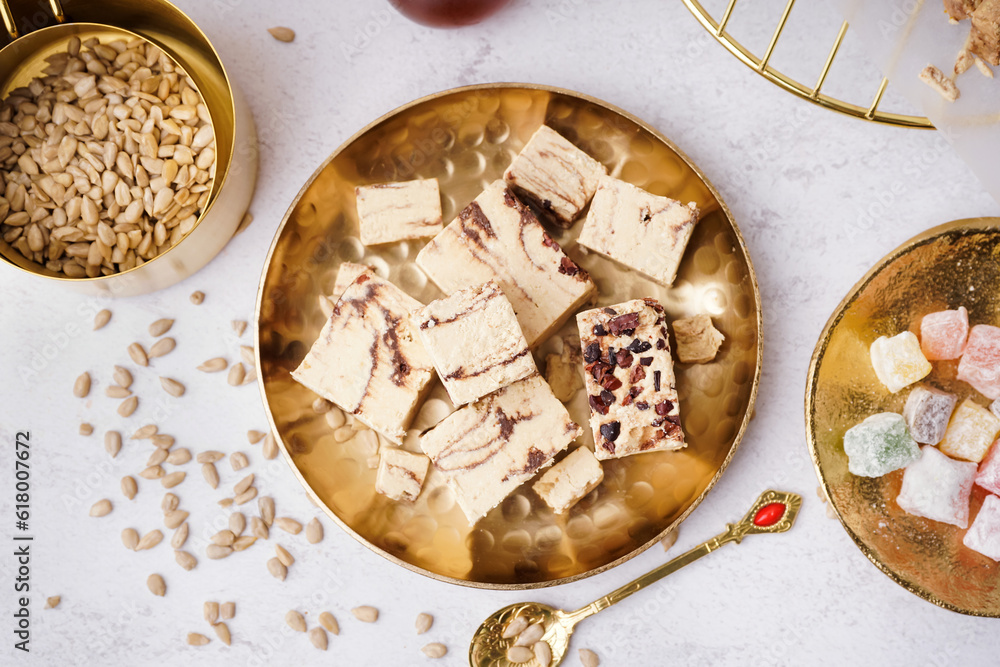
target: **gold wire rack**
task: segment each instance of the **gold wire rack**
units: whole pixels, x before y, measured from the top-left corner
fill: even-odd
[[[895,126],[923,129],[935,129],[926,117],[880,111],[879,107],[889,81],[883,77],[870,104],[864,107],[821,93],[822,88],[848,29],[848,22],[843,22],[814,86],[806,85],[788,76],[769,64],[772,55],[788,19],[796,0],[788,0],[763,55],[757,56],[725,30],[738,0],[729,0],[722,16],[716,21],[697,0],[682,0],[705,29],[734,56],[757,73],[786,91],[820,106],[854,117]]]

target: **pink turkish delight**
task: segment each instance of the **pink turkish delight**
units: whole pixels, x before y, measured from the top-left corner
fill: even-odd
[[[901,491],[897,499],[898,506],[909,514],[966,528],[969,516],[969,499],[977,467],[975,463],[958,461],[949,458],[932,446],[926,445],[921,448],[921,457],[905,469]]]
[[[987,495],[972,525],[963,538],[964,545],[996,561],[1000,561],[1000,498],[994,495]]]
[[[975,325],[970,331],[967,344],[958,366],[957,378],[968,383],[991,400],[1000,398],[1000,328],[988,325]]]
[[[956,310],[946,310],[928,314],[923,317],[920,325],[921,349],[928,360],[949,360],[959,358],[964,351],[969,332],[968,315],[966,307],[961,307]]]
[[[993,493],[1000,494],[1000,440],[994,442],[979,467],[979,470],[975,479],[976,484]]]

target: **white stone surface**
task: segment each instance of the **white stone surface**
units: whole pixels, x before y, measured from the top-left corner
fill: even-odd
[[[805,444],[802,402],[808,359],[826,319],[849,288],[885,253],[927,227],[958,218],[1000,214],[1000,208],[936,134],[866,124],[796,100],[754,74],[715,44],[678,1],[519,0],[482,25],[447,33],[413,25],[380,1],[351,3],[177,0],[208,33],[253,106],[262,138],[261,179],[252,208],[256,221],[199,274],[161,293],[103,304],[11,270],[3,270],[0,304],[0,477],[2,664],[421,665],[423,644],[440,640],[451,652],[436,664],[465,665],[469,637],[482,619],[502,605],[529,598],[574,609],[667,560],[658,546],[610,572],[569,585],[524,593],[471,590],[420,577],[375,555],[325,518],[326,539],[313,548],[300,536],[273,533],[298,559],[284,584],[266,574],[269,544],[217,563],[204,558],[201,526],[224,515],[206,510],[213,498],[194,464],[177,492],[193,520],[189,548],[201,561],[190,574],[177,567],[166,543],[138,555],[123,550],[118,533],[128,525],[144,533],[161,525],[159,483],[144,481],[134,503],[121,497],[117,480],[142,465],[150,446],[127,440],[119,457],[109,463],[99,434],[116,427],[128,431],[155,419],[185,447],[248,452],[260,489],[276,498],[279,514],[305,521],[318,514],[281,458],[267,464],[243,434],[266,423],[256,387],[231,389],[223,374],[204,376],[193,367],[211,356],[239,357],[229,321],[251,317],[261,265],[275,229],[300,186],[331,151],[375,117],[420,96],[462,84],[495,81],[539,82],[573,89],[607,100],[641,117],[673,139],[709,176],[732,209],[756,262],[765,308],[765,361],[756,417],[727,474],[682,528],[671,556],[718,533],[768,486],[799,492],[805,499],[798,525],[789,534],[754,538],[722,550],[581,625],[572,648],[590,647],[609,665],[990,664],[997,622],[951,614],[904,591],[868,562],[814,494],[817,483]],[[13,652],[12,489],[14,432],[32,431],[32,650],[29,657]],[[104,394],[114,362],[127,362],[126,345],[149,340],[145,327],[159,317],[173,317],[178,349],[135,376],[141,407],[124,427]],[[775,58],[813,81],[841,20],[822,3],[799,3]],[[849,36],[829,83],[867,105],[878,79]],[[310,628],[324,609],[335,613],[342,630],[325,656],[283,624],[284,613],[293,608],[306,613]],[[237,601],[232,648],[222,646],[200,615],[203,600]],[[746,42],[762,51],[781,5],[759,18],[742,2],[733,21],[747,19]],[[70,393],[74,378],[86,369],[95,377],[91,397],[82,402]],[[186,396],[174,400],[157,387],[161,372],[187,384]],[[382,610],[377,624],[355,622],[348,609],[363,603]],[[98,335],[90,331],[93,312],[107,304],[115,315]],[[86,516],[90,504],[111,497],[116,509],[103,520]],[[296,29],[294,44],[278,43],[264,31],[277,24]],[[412,624],[421,610],[436,615],[434,629],[418,638]],[[153,571],[165,576],[167,596],[152,597],[144,582]],[[183,644],[190,630],[209,634],[213,643],[197,649]],[[223,487],[244,476],[219,463]],[[16,369],[38,360],[38,375],[22,380]],[[204,306],[193,306],[186,297],[198,288],[207,294]],[[76,434],[84,419],[98,429],[89,439]],[[57,610],[42,610],[49,595],[63,596]]]

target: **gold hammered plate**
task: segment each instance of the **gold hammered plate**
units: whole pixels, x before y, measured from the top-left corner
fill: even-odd
[[[827,496],[851,538],[877,567],[907,590],[945,608],[972,615],[1000,617],[1000,565],[961,544],[966,530],[907,514],[895,502],[901,487],[902,469],[876,479],[856,476],[848,472],[842,437],[846,430],[876,412],[902,412],[908,391],[891,394],[876,378],[869,357],[869,346],[880,335],[890,336],[908,330],[919,333],[919,321],[926,313],[966,306],[971,324],[1000,324],[1000,217],[953,221],[914,237],[881,260],[851,291],[828,322],[812,358],[806,390],[807,435],[814,464]],[[963,398],[979,394],[967,384],[956,380],[957,361],[935,361],[933,371],[924,381]],[[974,518],[986,493],[976,485],[972,494],[970,518]]]
[[[455,89],[420,99],[382,117],[351,138],[322,165],[299,193],[276,234],[262,275],[257,308],[258,363],[263,396],[285,456],[302,482],[335,521],[371,549],[404,567],[444,581],[485,588],[529,588],[569,581],[605,570],[647,549],[688,515],[715,483],[733,455],[752,413],[761,366],[760,301],[753,268],[739,230],[715,189],[671,142],[637,119],[601,101],[574,93],[536,85],[494,84]],[[326,419],[311,410],[315,395],[290,377],[325,323],[318,297],[330,294],[341,261],[365,262],[424,304],[443,295],[413,262],[423,242],[404,242],[367,248],[359,242],[354,190],[357,185],[433,177],[440,180],[444,220],[449,221],[488,184],[499,176],[543,121],[607,165],[611,173],[659,195],[697,203],[702,212],[673,288],[662,288],[629,270],[585,251],[574,242],[581,224],[568,231],[548,230],[564,249],[596,279],[602,305],[645,296],[658,297],[673,318],[707,311],[727,339],[714,364],[677,367],[681,413],[689,447],[679,452],[646,453],[604,463],[604,483],[564,515],[554,515],[526,484],[471,528],[451,493],[432,468],[420,498],[413,504],[392,501],[374,492],[375,472],[354,440],[338,444]],[[427,428],[439,418],[448,398],[439,384],[415,420],[415,428]],[[559,352],[576,330],[573,318],[535,353],[541,370],[547,354]],[[586,394],[581,389],[567,406],[577,423],[587,425]],[[589,428],[582,440],[593,447]],[[416,450],[414,437],[403,445]]]

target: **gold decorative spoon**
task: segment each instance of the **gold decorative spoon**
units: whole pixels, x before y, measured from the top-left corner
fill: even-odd
[[[534,657],[533,646],[536,642],[547,642],[551,659],[547,667],[556,667],[565,657],[574,628],[581,621],[620,601],[730,542],[740,543],[745,535],[784,532],[791,528],[801,505],[801,496],[791,493],[768,490],[761,494],[740,522],[727,525],[726,531],[647,573],[607,595],[575,611],[567,612],[536,602],[517,603],[500,609],[485,620],[474,634],[469,654],[470,667],[538,667],[544,664]],[[527,645],[522,650],[509,653],[518,643]],[[514,662],[509,657],[515,658],[522,661]]]

